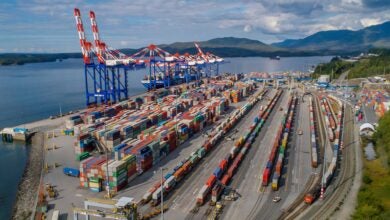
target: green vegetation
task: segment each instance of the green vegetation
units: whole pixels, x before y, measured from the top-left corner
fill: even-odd
[[[385,73],[390,73],[390,49],[373,49],[368,53],[374,53],[380,55],[376,57],[370,57],[361,59],[356,62],[351,62],[345,61],[338,57],[333,58],[329,63],[323,64],[317,66],[314,73],[316,78],[317,77],[322,74],[330,75],[333,70],[333,78],[336,78],[344,72],[348,70],[350,71],[348,76],[351,80],[351,78],[361,78],[384,74]]]
[[[319,75],[331,75],[332,78],[337,78],[344,72],[349,69],[353,66],[353,63],[345,61],[337,57],[334,57],[330,62],[325,64],[318,64],[314,72],[314,78],[318,78]]]
[[[22,65],[26,63],[30,63],[49,62],[53,62],[59,60],[70,58],[81,58],[81,53],[67,53],[47,54],[23,54],[9,53],[7,54],[0,54],[0,65]]]
[[[378,158],[371,161],[364,159],[363,178],[363,182],[358,195],[358,205],[353,217],[355,219],[390,219],[390,160],[389,162],[390,154],[390,110],[379,120],[379,125],[373,139],[375,144],[375,148]]]

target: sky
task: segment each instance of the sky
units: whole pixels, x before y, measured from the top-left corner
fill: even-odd
[[[0,0],[0,53],[15,52],[43,53],[64,52],[79,52],[80,50],[73,11],[75,7],[80,9],[86,35],[89,41],[93,42],[89,17],[89,10],[95,11],[101,39],[112,48],[140,48],[152,43],[158,44],[188,41],[201,41],[219,37],[242,37],[259,40],[266,43],[278,42],[287,39],[295,39],[302,38],[319,31],[345,29],[356,30],[390,20],[390,0],[48,0],[47,0]]]

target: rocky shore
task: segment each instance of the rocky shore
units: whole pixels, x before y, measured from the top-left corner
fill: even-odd
[[[44,135],[41,131],[32,136],[28,159],[21,181],[19,184],[17,197],[14,205],[12,219],[18,219],[16,220],[25,219],[30,219],[34,209],[40,182],[40,179],[43,165],[44,157]]]

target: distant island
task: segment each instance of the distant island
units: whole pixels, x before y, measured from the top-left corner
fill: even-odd
[[[199,42],[203,50],[216,54],[222,57],[248,57],[253,56],[270,57],[311,56],[334,55],[351,55],[356,56],[362,52],[366,52],[373,48],[390,48],[390,21],[381,24],[367,27],[358,31],[342,30],[321,31],[302,39],[288,39],[282,42],[270,44],[266,44],[260,41],[244,38],[229,37],[217,38],[206,41]],[[52,62],[69,58],[81,58],[81,52],[79,53],[34,54],[12,53],[0,54],[0,65],[22,65],[26,63],[48,62]],[[193,42],[176,42],[171,44],[165,44],[159,45],[159,47],[173,54],[177,52],[181,54],[186,53],[196,53],[196,49]],[[133,54],[141,49],[119,49],[126,54]]]
[[[4,54],[0,54],[0,65],[6,66],[7,65],[22,65],[28,63],[54,62],[60,60],[71,58],[82,58],[81,53],[70,53],[40,54],[29,54],[11,53],[8,53]]]

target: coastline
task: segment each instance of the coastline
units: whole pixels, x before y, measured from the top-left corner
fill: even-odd
[[[44,153],[44,134],[41,132],[37,132],[31,139],[31,143],[30,148],[28,154],[28,159],[20,182],[18,186],[18,190],[15,202],[13,206],[12,215],[11,219],[26,219],[31,218],[31,216],[34,212],[35,206],[35,202],[40,183],[40,179],[43,165]]]
[[[52,119],[44,119],[22,125],[31,130],[35,132],[31,138],[31,144],[25,147],[29,147],[28,152],[28,156],[26,164],[21,178],[19,183],[15,201],[12,207],[12,212],[11,219],[34,219],[30,216],[35,213],[37,203],[39,187],[41,182],[41,177],[43,174],[44,169],[43,168],[45,158],[44,153],[45,132],[56,128],[60,127],[64,122],[67,117],[62,117],[51,120]]]
[[[88,109],[86,108],[76,109],[72,114],[66,114],[61,117],[58,117],[54,119],[43,119],[19,125],[24,127],[35,133],[31,137],[31,144],[28,145],[28,158],[22,176],[18,185],[17,193],[15,201],[12,207],[12,212],[11,219],[19,220],[22,219],[34,219],[33,215],[35,215],[37,207],[38,195],[43,175],[44,177],[45,145],[45,132],[59,128],[65,123],[65,120],[71,116],[83,113]],[[127,99],[133,99],[150,93],[146,91],[139,94],[132,95]]]

